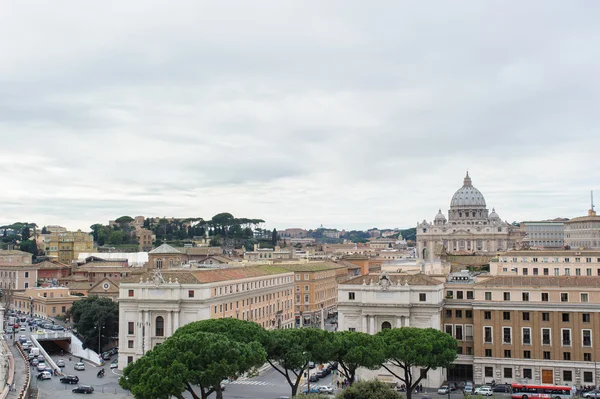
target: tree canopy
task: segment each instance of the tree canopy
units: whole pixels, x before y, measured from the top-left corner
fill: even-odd
[[[118,303],[113,301],[109,298],[95,296],[91,296],[74,302],[70,310],[71,317],[74,323],[74,327],[83,338],[83,343],[84,349],[88,347],[95,351],[98,350],[98,344],[100,341],[101,347],[108,343],[111,337],[115,337],[118,333],[118,322],[119,314]]]
[[[352,382],[355,380],[356,371],[359,367],[363,367],[373,369],[379,368],[383,354],[383,339],[380,337],[360,332],[340,331],[331,336],[333,348],[333,359],[339,363],[338,370],[347,379]]]
[[[436,329],[426,328],[402,327],[404,328],[385,329],[376,334],[383,339],[383,360],[381,366],[397,378],[404,382],[407,388],[407,399],[411,398],[412,393],[424,376],[420,373],[416,377],[412,374],[414,366],[423,369],[427,372],[432,369],[450,366],[457,356],[457,341],[450,335]],[[389,365],[397,366],[401,369],[400,373],[395,372]]]
[[[319,329],[311,328],[302,328],[300,329],[281,329],[269,331],[268,341],[266,345],[267,361],[275,370],[285,377],[292,391],[292,396],[296,396],[299,384],[307,368],[310,361],[319,362],[325,362],[331,359],[333,351],[332,341],[329,337],[331,333]]]
[[[187,391],[195,398],[206,398],[215,391],[217,399],[222,399],[222,392],[219,386],[222,380],[229,377],[237,377],[254,367],[263,364],[265,360],[265,351],[258,342],[244,343],[229,339],[226,335],[203,332],[179,332],[171,337],[137,361],[127,366],[124,371],[124,378],[119,381],[122,387],[130,390],[136,399],[166,399],[172,396],[183,398],[183,392]]]

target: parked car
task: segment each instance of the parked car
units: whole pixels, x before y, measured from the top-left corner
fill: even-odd
[[[311,369],[315,368],[315,363],[313,362],[309,362],[308,365],[309,369]]]
[[[81,362],[79,362],[75,364],[74,369],[77,370],[81,371],[85,370],[85,364]]]
[[[311,382],[317,382],[319,381],[319,377],[315,374],[311,374],[313,375],[310,375],[309,380]]]
[[[60,367],[65,367],[65,361],[62,359],[58,359],[56,363],[57,366]]]
[[[447,395],[449,393],[450,389],[447,385],[444,385],[440,387],[437,392],[438,394]]]
[[[493,392],[497,392],[506,393],[510,392],[510,386],[506,384],[501,384],[494,386],[492,389]]]
[[[92,386],[81,385],[73,389],[72,390],[73,393],[80,393],[89,394],[93,393],[94,389]]]
[[[324,371],[320,370],[316,372],[316,374],[319,379],[324,377],[325,375]]]
[[[470,395],[473,393],[473,384],[471,382],[467,382],[465,385],[464,390],[463,390],[465,394]]]
[[[587,398],[593,398],[600,397],[600,390],[589,390],[591,391],[587,391],[582,394],[582,397]]]
[[[110,366],[111,369],[115,369],[118,368],[118,360],[116,360],[112,362]]]
[[[63,377],[60,380],[61,383],[73,384],[77,384],[79,382],[79,378],[77,376],[73,375],[67,375]]]
[[[44,380],[51,379],[52,374],[48,371],[43,371],[37,375],[37,379],[40,380]]]
[[[109,352],[104,352],[102,355],[102,359],[107,361],[110,360],[111,356]]]
[[[309,391],[309,389],[305,389],[301,392],[306,395],[306,394],[313,393],[320,393],[319,389],[316,387],[311,387]]]
[[[477,388],[476,388],[474,392],[475,395],[490,396],[494,395],[493,394],[492,388],[489,386],[482,386]]]
[[[334,392],[334,391],[333,387],[327,386],[320,386],[317,388],[319,393],[333,394]]]

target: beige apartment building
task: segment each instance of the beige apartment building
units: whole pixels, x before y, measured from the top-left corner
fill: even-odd
[[[20,290],[36,286],[38,276],[37,271],[38,267],[32,264],[32,254],[17,250],[0,250],[0,289],[7,289]]]
[[[581,385],[592,385],[596,383],[594,361],[599,358],[598,344],[600,337],[600,315],[597,311],[597,305],[600,301],[600,278],[584,276],[497,276],[489,278],[471,278],[447,282],[442,324],[443,330],[452,335],[459,341],[459,355],[454,369],[449,371],[448,380],[472,380],[477,384],[489,383],[493,380],[511,383],[524,381],[532,384]]]
[[[140,281],[121,282],[119,290],[119,311],[120,315],[119,344],[119,368],[123,369],[128,364],[143,356],[146,352],[162,342],[181,326],[199,320],[234,317],[243,320],[254,321],[266,329],[289,328],[294,327],[294,273],[285,268],[273,264],[247,267],[235,267],[223,269],[161,269],[152,270],[140,277]]]
[[[568,220],[564,224],[564,244],[572,249],[591,249],[600,250],[600,216],[598,216],[594,210],[594,205],[592,204],[587,216],[579,217]]]
[[[278,265],[294,273],[295,314],[296,324],[301,325],[312,323],[316,323],[320,319],[322,309],[325,317],[334,312],[337,306],[337,290],[339,281],[347,279],[348,274],[348,270],[347,266],[331,262],[321,262],[317,263],[291,264],[282,264]]]
[[[52,232],[50,235],[50,241],[46,249],[47,256],[61,263],[69,264],[78,259],[80,253],[88,253],[94,251],[94,247],[93,236],[89,233],[79,230],[75,232]]]
[[[47,318],[65,314],[71,307],[73,303],[82,297],[71,295],[69,289],[64,287],[51,287],[49,288],[31,288],[13,292],[12,305],[12,310],[28,313],[36,317],[42,317]]]
[[[557,250],[553,251],[511,251],[500,254],[490,262],[490,274],[501,276],[576,276],[600,276],[600,251]]]
[[[135,232],[138,240],[139,248],[139,252],[148,252],[152,250],[153,246],[153,240],[154,236],[152,231],[148,229],[141,228],[137,228]]]

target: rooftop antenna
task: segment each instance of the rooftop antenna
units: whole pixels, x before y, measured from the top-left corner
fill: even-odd
[[[594,202],[593,195],[593,191],[591,191],[591,209],[593,212],[595,207]]]

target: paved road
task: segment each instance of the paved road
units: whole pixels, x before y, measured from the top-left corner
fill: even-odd
[[[61,356],[59,350],[54,348],[52,344],[42,343],[52,358],[55,362],[60,359],[64,359],[66,367],[62,370],[64,374],[75,375],[80,379],[79,384],[84,385],[90,385],[94,387],[94,397],[107,398],[129,399],[134,397],[129,392],[122,389],[118,383],[120,372],[119,370],[112,370],[109,368],[110,362],[109,360],[105,366],[105,377],[101,378],[97,378],[97,372],[102,368],[84,361],[86,368],[83,372],[74,370],[74,366],[80,359],[73,357],[70,362],[68,354]],[[81,396],[81,394],[72,393],[72,389],[78,385],[73,385],[60,383],[60,376],[56,377],[54,376],[49,380],[42,380],[40,381],[35,378],[39,372],[33,367],[31,368],[32,378],[32,384],[38,387],[41,399],[68,398],[76,398]],[[29,336],[36,334],[28,331],[18,333]]]

